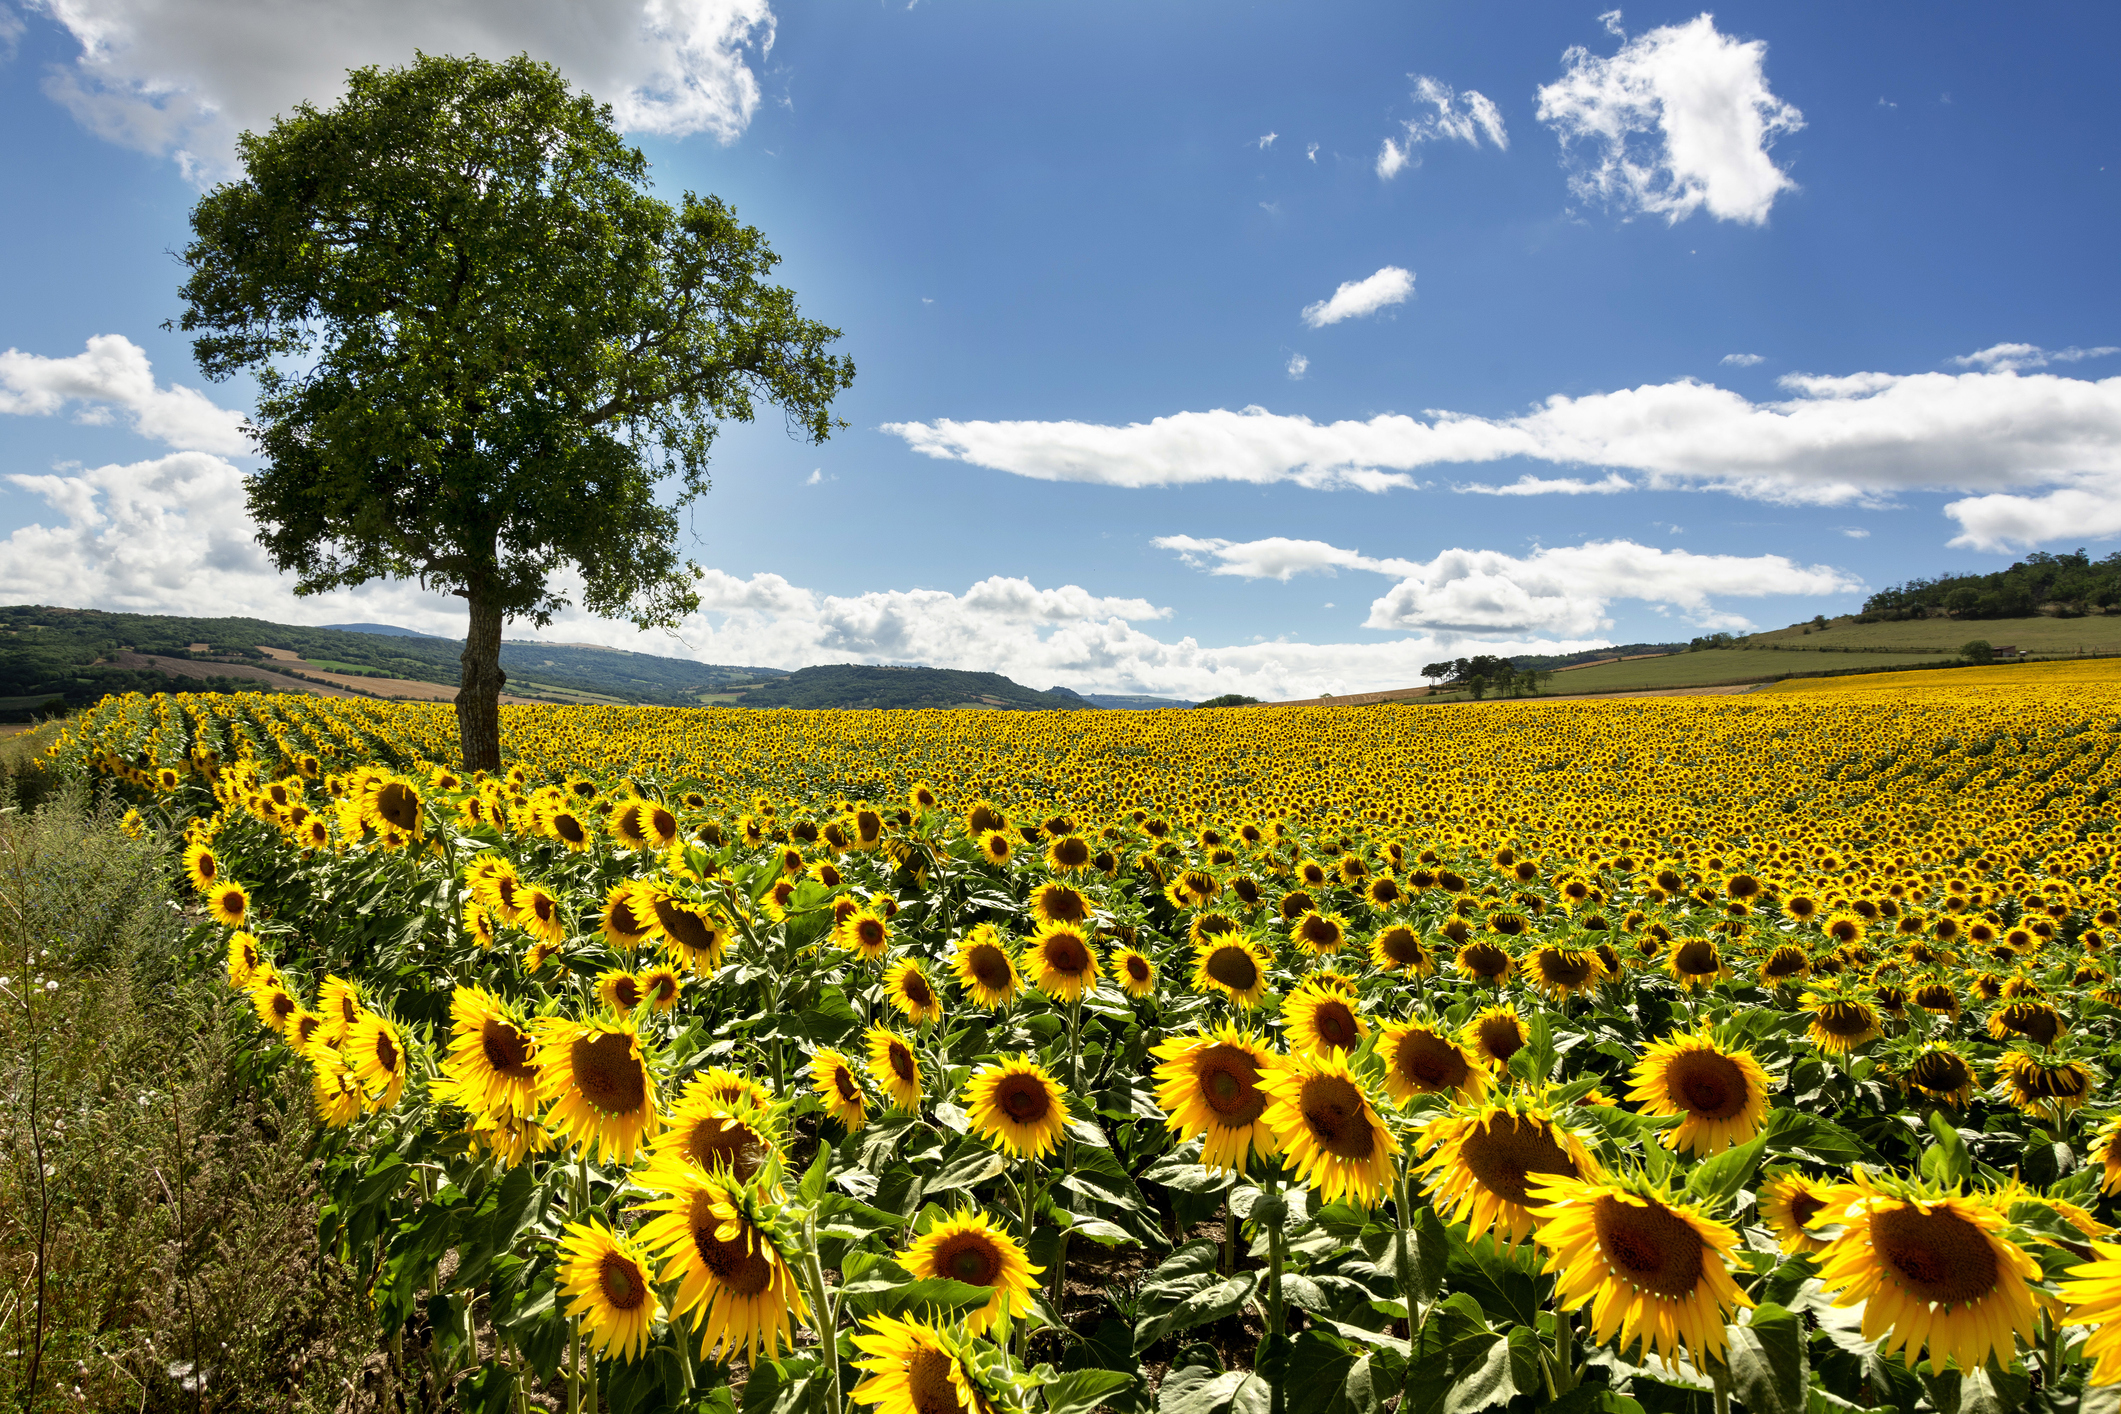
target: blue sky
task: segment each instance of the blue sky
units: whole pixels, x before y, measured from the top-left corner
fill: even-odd
[[[373,618],[447,632],[456,604],[402,584],[297,601],[251,546],[241,510],[243,388],[203,384],[171,319],[189,203],[228,167],[231,134],[304,97],[327,103],[345,66],[432,51],[537,54],[617,106],[665,192],[715,191],[768,233],[808,314],[841,327],[860,376],[840,407],[850,426],[822,448],[789,441],[776,419],[726,432],[686,549],[707,569],[707,608],[673,637],[570,615],[548,633],[746,664],[908,660],[998,670],[1039,687],[1278,696],[1404,685],[1434,656],[1675,637],[1855,609],[1867,590],[1947,567],[1998,567],[2029,548],[2110,550],[2121,525],[2121,283],[2112,251],[2121,187],[2110,73],[2121,17],[2111,6],[1475,6],[780,4],[759,0],[663,0],[644,31],[642,3],[275,6],[268,21],[233,0],[81,0],[0,11],[14,50],[0,74],[9,299],[0,313],[0,599],[328,622]]]

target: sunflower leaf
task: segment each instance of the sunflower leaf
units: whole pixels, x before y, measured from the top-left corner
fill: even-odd
[[[1733,1389],[1749,1414],[1806,1414],[1809,1370],[1803,1321],[1794,1311],[1766,1302],[1753,1310],[1749,1323],[1727,1326],[1728,1358]]]
[[[1158,1391],[1157,1414],[1253,1414],[1266,1414],[1272,1395],[1265,1381],[1247,1371],[1216,1372],[1200,1365],[1188,1365],[1172,1372]]]
[[[1081,1369],[1062,1374],[1042,1388],[1047,1414],[1088,1414],[1106,1401],[1110,1395],[1135,1384],[1137,1376],[1129,1372],[1104,1369]]]
[[[1688,1176],[1685,1193],[1711,1208],[1719,1208],[1730,1201],[1750,1180],[1768,1145],[1764,1135],[1698,1164]]]
[[[1928,1126],[1935,1140],[1924,1149],[1920,1169],[1925,1179],[1942,1186],[1962,1184],[1972,1176],[1972,1161],[1958,1130],[1942,1112],[1931,1113]]]
[[[2026,1375],[1981,1367],[1969,1372],[1949,1371],[1942,1375],[1932,1375],[1924,1368],[1917,1372],[1939,1414],[2015,1414],[2030,1392],[2030,1381]]]
[[[1142,1352],[1165,1335],[1224,1318],[1237,1312],[1253,1294],[1258,1280],[1257,1273],[1247,1272],[1208,1285],[1138,1323],[1135,1332],[1135,1349]]]
[[[1297,1336],[1290,1351],[1286,1384],[1288,1414],[1373,1414],[1380,1408],[1382,1394],[1372,1373],[1373,1356],[1314,1329]]]

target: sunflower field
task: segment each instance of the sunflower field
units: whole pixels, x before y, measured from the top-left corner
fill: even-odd
[[[936,1414],[1470,1414],[1489,1409],[1589,1414],[1993,1414],[2121,1411],[2121,1102],[2115,834],[2121,683],[2104,663],[1725,697],[1438,708],[1260,708],[1160,713],[767,712],[507,707],[502,776],[457,771],[450,707],[252,695],[112,698],[74,721],[54,757],[114,783],[131,831],[181,854],[195,953],[255,1006],[259,1074],[316,1107],[325,1243],[355,1275],[428,1408]]]

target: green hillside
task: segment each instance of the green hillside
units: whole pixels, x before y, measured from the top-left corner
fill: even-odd
[[[1956,653],[1968,641],[1980,639],[1995,647],[2012,646],[2032,655],[2064,655],[2121,652],[2121,614],[2100,614],[2078,617],[2043,616],[1996,619],[1966,619],[1938,616],[1866,623],[1852,616],[1830,620],[1824,629],[1810,623],[1753,635],[1739,641],[1747,647],[1814,652],[1840,650]]]
[[[745,691],[731,699],[733,705],[750,708],[859,709],[953,708],[968,707],[1008,710],[1086,710],[1091,704],[1077,695],[1034,691],[998,674],[917,667],[879,667],[848,664],[806,668]]]
[[[0,606],[0,698],[59,696],[78,707],[113,692],[164,690],[174,684],[166,675],[116,662],[120,655],[142,654],[271,670],[267,647],[297,654],[309,665],[330,672],[454,685],[458,682],[460,642],[438,638],[288,625],[247,618],[204,618],[116,613],[37,606]],[[500,654],[511,694],[677,706],[698,705],[703,697],[778,676],[778,669],[713,665],[599,647],[509,641]],[[200,690],[208,685],[191,678],[185,690]],[[240,685],[257,691],[255,676]],[[218,690],[236,690],[233,677]]]

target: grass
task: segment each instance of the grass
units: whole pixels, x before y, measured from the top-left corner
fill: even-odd
[[[1984,666],[1968,666],[1928,672],[1892,673],[1820,679],[1791,679],[1760,690],[1775,693],[1819,694],[1871,690],[1906,692],[1925,689],[2026,688],[2066,685],[2121,683],[2121,657],[2082,660],[2066,659]]]
[[[19,1409],[295,1410],[382,1407],[379,1346],[359,1292],[317,1243],[319,1207],[308,1156],[314,1135],[306,1085],[276,1086],[246,1003],[190,953],[191,930],[172,907],[167,846],[125,836],[109,803],[93,804],[77,782],[46,783],[41,806],[25,811],[0,779],[0,1385]]]
[[[1750,636],[1748,645],[1810,651],[1838,648],[1887,649],[1916,652],[1942,651],[1955,654],[1968,641],[1979,639],[2040,654],[2073,654],[2077,652],[2121,652],[2121,614],[2067,619],[2051,617],[1997,620],[1926,619],[1860,625],[1851,618],[1833,620],[1830,629],[1805,634],[1800,626]]]

